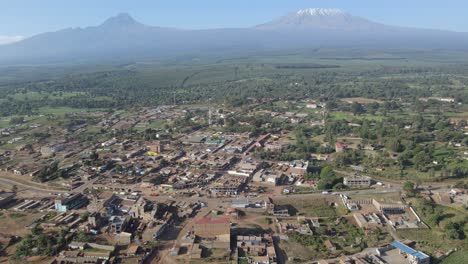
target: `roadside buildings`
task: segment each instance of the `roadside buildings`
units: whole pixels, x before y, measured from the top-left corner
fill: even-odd
[[[410,247],[399,241],[395,241],[390,244],[390,245],[395,248],[399,250],[400,254],[402,254],[406,256],[409,263],[412,264],[429,264],[430,262],[430,257],[424,253],[420,251],[418,251]]]
[[[66,197],[62,197],[55,200],[55,209],[59,212],[66,212],[73,209],[76,209],[86,204],[88,200],[84,195],[80,193],[77,193]]]
[[[372,178],[367,176],[357,175],[353,175],[355,176],[350,176],[344,177],[343,184],[349,187],[366,187],[370,186],[372,182]]]

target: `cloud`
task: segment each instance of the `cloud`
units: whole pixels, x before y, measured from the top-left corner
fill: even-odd
[[[20,41],[24,39],[24,37],[22,36],[6,36],[0,35],[0,45],[8,44]]]

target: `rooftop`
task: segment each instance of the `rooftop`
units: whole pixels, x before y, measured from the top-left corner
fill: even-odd
[[[410,247],[398,241],[395,241],[391,243],[391,245],[400,250],[419,259],[425,259],[430,257],[424,253],[420,251],[417,251]]]

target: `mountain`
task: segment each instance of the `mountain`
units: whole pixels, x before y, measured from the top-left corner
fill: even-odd
[[[271,51],[286,49],[326,47],[369,48],[417,48],[440,49],[466,49],[468,45],[468,34],[446,31],[406,28],[385,25],[357,17],[338,9],[329,9],[311,8],[298,11],[266,23],[249,28],[186,30],[145,25],[132,18],[129,14],[123,13],[108,19],[98,26],[82,28],[71,28],[40,34],[15,43],[0,46],[0,64],[67,62],[114,61],[125,61],[190,55],[191,56],[200,56],[213,54],[222,55],[233,53]]]
[[[338,30],[344,30],[348,31],[363,30],[378,30],[386,27],[385,25],[377,23],[358,17],[352,15],[342,10],[338,9],[311,8],[307,9],[303,9],[262,25],[256,26],[256,29],[269,30]]]

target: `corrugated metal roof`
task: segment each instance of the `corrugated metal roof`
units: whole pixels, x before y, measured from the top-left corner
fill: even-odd
[[[419,259],[424,259],[430,257],[422,252],[418,251],[417,251],[410,247],[398,241],[395,241],[391,243],[391,245],[400,250],[406,253],[414,256]]]

